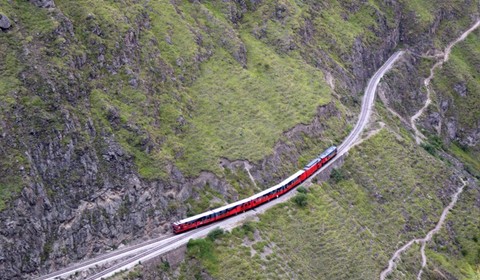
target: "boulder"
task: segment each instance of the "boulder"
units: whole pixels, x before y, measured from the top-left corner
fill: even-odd
[[[51,8],[55,7],[55,4],[53,0],[31,0],[29,1],[38,7],[43,8]]]
[[[7,16],[6,16],[2,14],[0,14],[0,28],[3,30],[5,30],[11,27],[11,23]]]
[[[455,84],[453,88],[455,92],[459,94],[462,97],[466,97],[467,95],[467,86],[465,82],[462,82]]]

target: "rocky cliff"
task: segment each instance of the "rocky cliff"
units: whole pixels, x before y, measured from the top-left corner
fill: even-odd
[[[4,156],[0,160],[0,210],[0,278],[8,279],[42,274],[135,240],[168,232],[171,221],[235,199],[271,185],[292,172],[329,144],[339,142],[355,119],[362,91],[369,77],[398,46],[421,52],[440,46],[471,23],[473,15],[478,15],[478,4],[471,1],[449,2],[415,6],[416,1],[326,1],[322,2],[266,1],[133,1],[5,1],[0,4],[0,14],[10,19],[11,25],[0,32],[0,147]],[[423,102],[419,92],[411,98],[415,104]]]

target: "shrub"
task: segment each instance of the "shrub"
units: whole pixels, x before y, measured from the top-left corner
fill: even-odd
[[[219,238],[220,237],[224,234],[224,230],[220,228],[216,228],[214,229],[208,233],[207,238],[213,241]]]
[[[330,175],[330,179],[333,180],[334,183],[337,183],[344,179],[345,179],[345,177],[342,170],[341,169],[337,169],[333,168],[331,173]]]
[[[158,270],[164,271],[168,271],[170,269],[170,265],[168,261],[166,260],[162,260],[162,261],[157,267]]]
[[[303,193],[299,193],[294,197],[294,201],[297,205],[301,207],[305,207],[308,204],[307,199],[307,195]]]
[[[204,260],[207,259],[214,259],[213,252],[213,244],[210,240],[202,239],[190,239],[188,243],[187,242],[187,247],[188,255],[195,258]]]
[[[436,155],[436,148],[432,145],[428,143],[424,143],[420,145],[429,153],[434,156]]]
[[[297,191],[300,193],[306,194],[308,192],[306,188],[302,186],[301,186],[297,188]]]
[[[242,226],[243,231],[246,233],[251,232],[253,233],[255,230],[255,229],[251,222],[245,222]]]

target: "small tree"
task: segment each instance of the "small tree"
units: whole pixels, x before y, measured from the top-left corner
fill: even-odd
[[[344,179],[345,176],[344,175],[341,169],[337,169],[333,168],[331,173],[330,176],[334,183],[337,183]]]
[[[294,197],[294,201],[298,206],[303,207],[304,207],[308,204],[307,199],[307,195],[303,193],[299,193]]]
[[[207,238],[213,241],[217,239],[224,234],[224,230],[220,228],[216,228],[214,229],[208,233]]]
[[[308,192],[306,188],[302,186],[301,186],[297,188],[297,192],[305,194]]]
[[[246,221],[248,222],[245,222],[242,226],[243,231],[246,233],[251,232],[252,234],[255,230],[255,229],[251,222],[250,221]]]
[[[422,143],[421,146],[429,153],[434,156],[436,155],[436,150],[435,146],[434,146],[429,143]]]

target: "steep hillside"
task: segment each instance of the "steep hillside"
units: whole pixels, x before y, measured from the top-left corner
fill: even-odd
[[[269,186],[298,168],[327,145],[341,141],[355,120],[362,91],[370,75],[399,45],[419,53],[442,47],[470,24],[479,10],[475,1],[310,1],[153,1],[131,0],[116,1],[70,0],[14,1],[0,0],[1,27],[0,48],[0,169],[0,278],[26,278],[53,270],[128,242],[169,232],[169,222],[242,197]],[[467,132],[475,129],[465,124],[476,115],[458,117],[460,126]],[[429,210],[433,216],[446,198],[439,194]],[[330,208],[342,203],[332,195]],[[466,133],[463,141],[456,139],[461,145],[471,143]],[[440,177],[445,185],[454,182],[448,177]],[[338,218],[350,216],[349,212],[338,212]],[[352,188],[362,183],[348,179]],[[381,265],[366,259],[376,270]],[[414,87],[415,76],[405,85]],[[441,175],[442,166],[431,170]],[[11,26],[4,25],[3,18],[8,18]],[[417,150],[406,141],[409,151]],[[324,203],[326,193],[317,202]],[[324,192],[323,187],[311,192]]]
[[[421,146],[416,144],[412,133],[403,128],[410,128],[407,118],[417,112],[401,105],[412,101],[397,98],[398,103],[377,104],[377,120],[366,134],[367,139],[349,154],[342,168],[333,172],[330,181],[310,187],[306,206],[302,207],[293,200],[270,210],[257,221],[252,221],[226,235],[210,234],[208,239],[190,241],[184,262],[171,268],[167,257],[161,266],[146,265],[127,275],[123,279],[149,279],[162,276],[168,278],[233,279],[378,279],[381,272],[385,272],[390,260],[394,260],[393,270],[384,279],[477,279],[480,275],[480,229],[479,225],[480,195],[478,180],[478,144],[474,142],[477,113],[475,90],[477,31],[452,48],[451,57],[433,78],[434,86],[433,106],[427,108],[426,115],[430,115],[429,119],[422,117],[423,133],[430,133],[429,137]],[[428,70],[435,62],[433,58],[415,61],[410,53],[391,72],[380,87],[383,96],[393,97],[406,93],[405,88],[413,88],[416,80],[420,89],[424,79],[430,74]],[[455,106],[447,118],[431,112],[431,107],[437,107],[437,98],[450,98]],[[453,139],[447,128],[431,123],[432,115],[442,122],[455,121],[455,128],[462,127]],[[457,98],[459,84],[468,84],[462,95]],[[417,79],[408,76],[425,73]],[[392,107],[401,109],[392,114]],[[397,259],[394,253],[401,252]],[[445,97],[445,92],[452,95]]]
[[[374,128],[372,136],[351,151],[342,168],[333,172],[329,181],[310,186],[307,195],[307,205],[302,207],[293,200],[269,210],[256,221],[251,221],[229,233],[211,239],[190,241],[184,262],[176,266],[145,266],[127,275],[123,279],[153,279],[160,276],[172,279],[247,279],[378,279],[394,252],[410,240],[424,237],[435,227],[444,208],[449,204],[454,193],[463,185],[461,173],[452,167],[452,162],[430,155],[426,150],[416,145],[414,139],[380,106],[380,116],[388,122],[386,126]],[[426,246],[427,266],[423,270],[423,279],[472,279],[478,276],[478,267],[480,256],[478,217],[477,213],[480,209],[478,181],[470,178],[468,184],[441,230]],[[397,262],[397,269],[385,279],[416,279],[421,267],[420,245],[413,245]]]
[[[429,133],[439,132],[454,154],[463,159],[471,172],[480,178],[480,59],[480,47],[479,43],[480,35],[480,31],[478,29],[452,50],[451,56],[449,60],[436,75],[433,80],[433,87],[435,94],[434,98],[435,102],[426,118],[435,119],[438,121],[438,131],[432,131],[428,121],[424,122],[426,127],[430,129]]]

